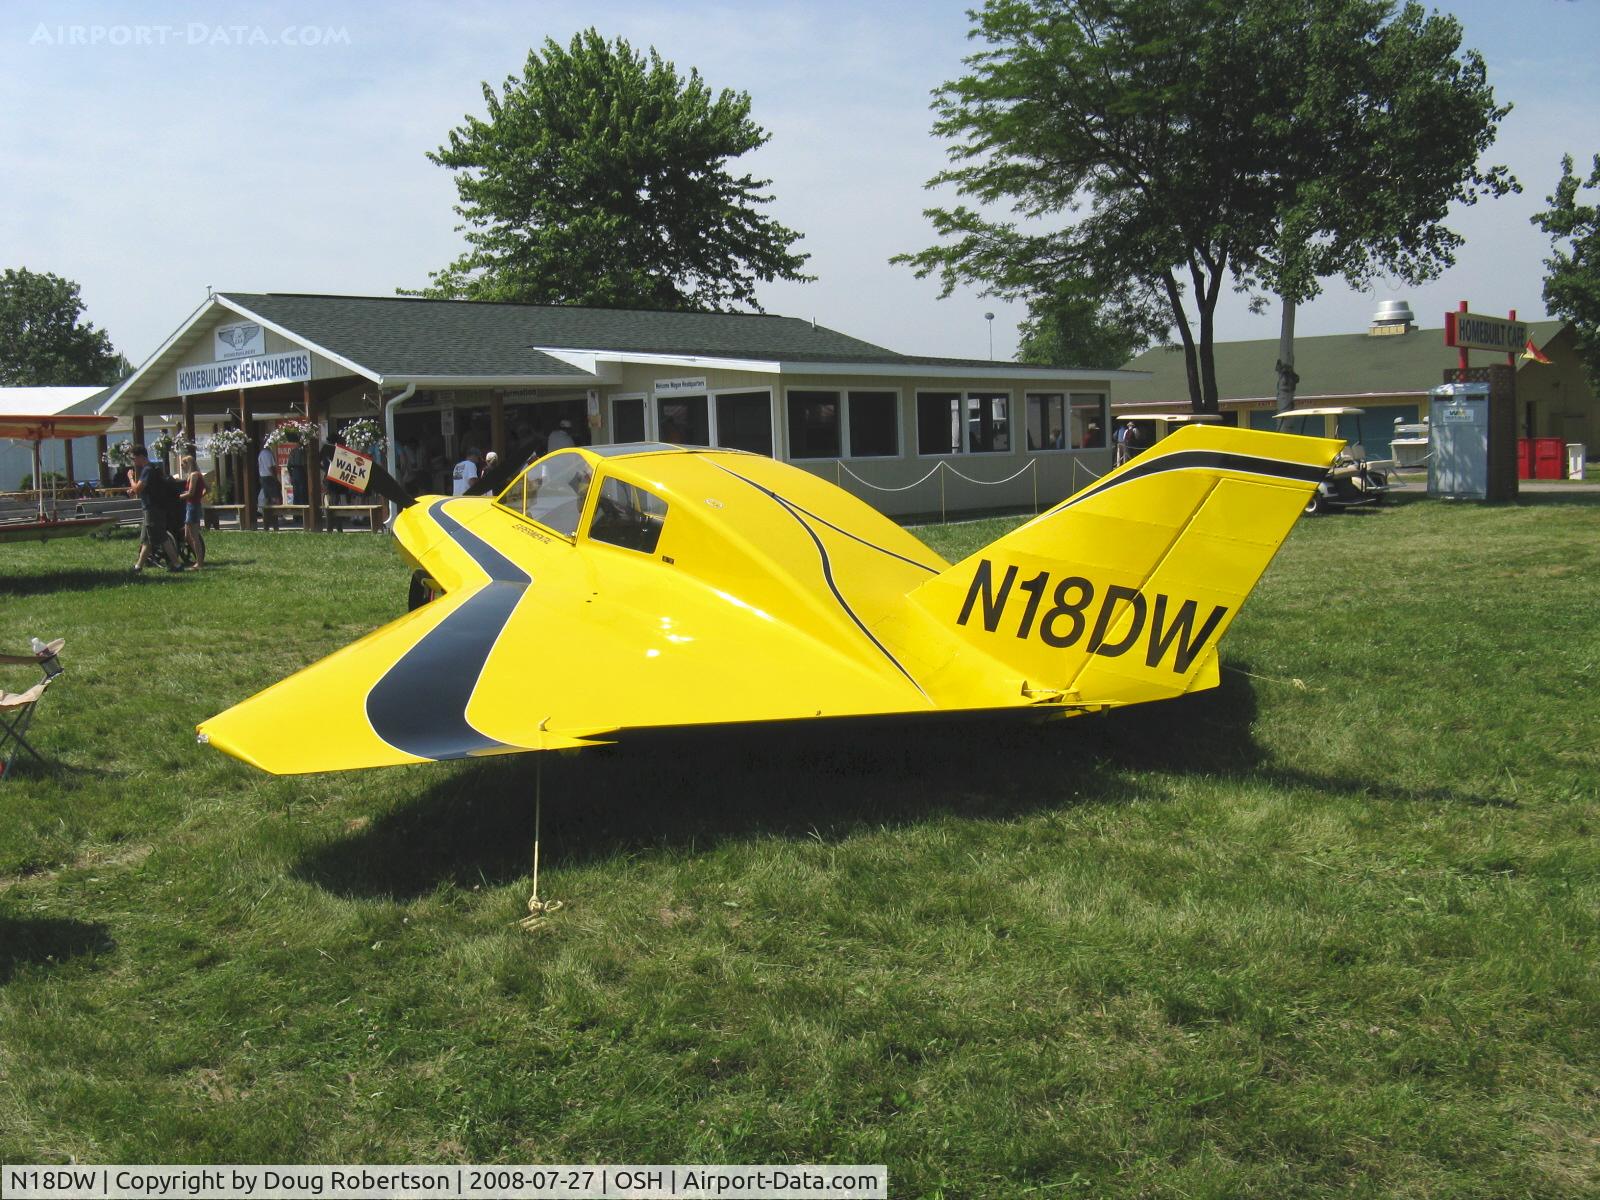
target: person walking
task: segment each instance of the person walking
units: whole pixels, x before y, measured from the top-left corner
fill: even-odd
[[[195,560],[189,570],[200,570],[205,564],[205,543],[202,531],[204,515],[204,498],[208,490],[208,483],[204,474],[199,471],[193,455],[183,455],[180,460],[180,472],[185,487],[180,497],[184,504],[183,531],[185,540],[193,553]]]
[[[452,478],[452,495],[459,496],[465,494],[479,477],[481,465],[481,455],[475,450],[467,450],[463,454],[459,462],[455,465]]]
[[[161,467],[151,462],[146,447],[140,443],[131,447],[133,466],[129,472],[130,484],[129,492],[140,499],[143,518],[141,527],[140,546],[133,573],[138,574],[143,571],[152,554],[165,554],[170,571],[176,572],[182,569],[178,548],[168,527],[166,505],[171,484]]]
[[[258,454],[257,466],[260,483],[259,501],[262,506],[282,504],[281,484],[278,477],[276,454],[272,448],[263,443]]]
[[[573,426],[570,419],[562,418],[559,423],[558,428],[550,434],[547,443],[547,452],[552,452],[559,449],[574,447],[575,443],[572,431]]]

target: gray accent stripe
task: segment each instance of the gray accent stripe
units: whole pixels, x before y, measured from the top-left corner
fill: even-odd
[[[822,540],[801,514],[802,510],[777,493],[754,481],[717,463],[712,463],[719,469],[746,483],[774,501],[794,518],[809,535],[819,554],[824,579],[838,604],[863,634],[894,667],[932,704],[931,699],[907,669],[876,637],[850,606],[837,585],[832,570],[831,559]]]
[[[447,500],[435,500],[428,508],[429,515],[490,577],[490,582],[468,597],[406,653],[374,684],[366,699],[366,715],[375,733],[387,743],[416,757],[439,760],[456,759],[510,747],[479,732],[467,722],[465,711],[494,645],[532,580],[525,571],[442,510]]]
[[[1168,454],[1146,461],[1135,460],[1123,473],[1093,485],[1071,496],[1043,514],[1048,517],[1117,486],[1167,471],[1195,469],[1220,469],[1272,478],[1319,482],[1327,476],[1329,468],[1255,456],[1213,451],[1192,450]]]

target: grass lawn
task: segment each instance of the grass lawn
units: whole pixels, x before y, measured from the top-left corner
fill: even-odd
[[[0,1160],[123,1162],[887,1162],[894,1197],[1375,1195],[1591,1197],[1600,1193],[1600,496],[1542,495],[1505,508],[1425,501],[1303,522],[1225,641],[1223,687],[1183,701],[1042,726],[990,721],[658,736],[545,762],[541,892],[565,902],[537,933],[525,932],[534,757],[278,780],[194,744],[193,724],[401,612],[407,578],[385,537],[215,534],[208,573],[130,580],[130,540],[0,547],[0,650],[61,634],[68,673],[42,705],[34,740],[66,768],[0,782]],[[1012,521],[918,531],[948,557],[968,552]],[[0,668],[15,689],[32,668]]]

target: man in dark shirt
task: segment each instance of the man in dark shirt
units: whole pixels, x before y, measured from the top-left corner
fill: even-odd
[[[145,446],[137,444],[131,447],[133,466],[130,472],[130,493],[140,499],[143,515],[139,554],[133,569],[134,574],[142,573],[152,553],[164,553],[171,571],[182,570],[178,549],[168,527],[165,496],[160,493],[166,482],[162,467],[151,463]]]

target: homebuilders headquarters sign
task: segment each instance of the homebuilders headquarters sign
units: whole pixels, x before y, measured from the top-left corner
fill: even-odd
[[[261,387],[275,384],[309,381],[311,377],[311,351],[303,349],[178,368],[177,373],[177,394],[190,395],[235,389]]]

